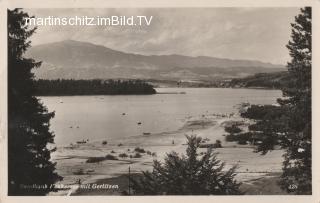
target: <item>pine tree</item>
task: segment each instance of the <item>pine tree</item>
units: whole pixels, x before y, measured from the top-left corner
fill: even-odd
[[[257,151],[261,152],[264,154],[273,149],[275,145],[279,145],[285,150],[283,166],[283,171],[281,178],[280,185],[285,190],[297,194],[311,194],[312,190],[311,151],[312,136],[311,135],[311,126],[312,122],[311,115],[311,54],[312,50],[311,41],[312,36],[311,31],[311,7],[302,8],[300,14],[295,17],[295,23],[291,23],[292,29],[291,39],[287,46],[292,60],[287,63],[290,81],[287,87],[282,88],[284,99],[278,99],[279,106],[252,106],[241,116],[256,120],[255,124],[248,127],[262,142],[258,146]]]
[[[188,141],[188,146],[186,150],[186,155],[179,156],[176,152],[169,153],[164,160],[164,164],[158,161],[154,161],[152,172],[147,171],[143,172],[143,176],[137,180],[131,179],[134,194],[142,195],[237,195],[241,194],[239,188],[240,184],[234,179],[236,166],[231,168],[231,169],[224,171],[224,163],[217,159],[216,155],[210,147],[204,155],[200,155],[196,152],[201,142],[201,138],[195,136],[187,137]]]
[[[287,132],[285,141],[282,143],[287,150],[286,152],[281,183],[283,187],[298,194],[311,194],[312,190],[311,153],[311,126],[312,122],[311,115],[311,61],[312,45],[311,41],[312,35],[312,26],[311,22],[312,16],[311,7],[302,8],[300,14],[295,17],[295,23],[291,24],[292,28],[291,40],[287,46],[292,59],[288,64],[288,69],[289,73],[293,79],[293,86],[283,89],[283,93],[288,99],[279,100],[279,103],[284,107],[288,109],[288,127],[289,131]]]
[[[25,58],[24,54],[31,44],[28,38],[35,32],[36,28],[29,28],[25,23],[25,19],[29,17],[28,14],[19,9],[8,10],[8,195],[44,195],[51,191],[50,185],[62,178],[55,172],[55,163],[50,162],[50,154],[56,149],[48,149],[48,144],[54,142],[54,135],[49,129],[49,121],[54,116],[53,112],[49,113],[47,109],[40,102],[34,95],[34,87],[33,82],[34,76],[31,70],[41,65],[41,63],[29,58]],[[40,186],[44,188],[39,189]]]

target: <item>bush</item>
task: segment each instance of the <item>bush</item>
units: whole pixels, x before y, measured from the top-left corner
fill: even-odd
[[[141,153],[146,153],[146,151],[142,148],[137,147],[133,150],[136,152]]]
[[[134,158],[141,158],[142,157],[140,153],[136,153],[133,157]]]
[[[237,125],[233,124],[234,125],[228,126],[225,127],[225,131],[231,134],[240,133],[242,131]]]
[[[107,155],[106,155],[105,159],[108,160],[117,160],[119,159],[114,156],[110,154],[109,154]]]
[[[103,140],[102,145],[105,145],[109,142],[105,141],[104,141]]]
[[[216,140],[215,144],[212,146],[215,148],[222,148],[222,145],[220,140]]]
[[[212,151],[214,149],[209,149],[204,155],[199,157],[197,151],[201,141],[201,137],[191,136],[192,137],[187,136],[188,142],[188,146],[186,151],[186,155],[179,156],[177,152],[172,152],[166,156],[163,163],[155,160],[153,164],[153,168],[152,172],[146,171],[143,172],[142,177],[135,179],[131,178],[132,182],[133,193],[139,195],[237,195],[241,194],[239,188],[240,184],[234,179],[236,166],[235,166],[228,170],[224,170],[224,164],[216,158],[217,154]]]
[[[89,163],[93,163],[100,162],[105,160],[105,157],[89,157],[86,162]]]
[[[247,141],[243,139],[240,140],[239,139],[237,143],[241,145],[246,145],[247,143]]]
[[[226,141],[229,142],[237,141],[237,136],[232,134],[229,134],[225,136]]]
[[[125,153],[122,153],[118,155],[120,156],[118,157],[123,158],[127,158],[129,156]]]
[[[119,160],[114,156],[109,154],[104,157],[89,157],[86,162],[87,163],[95,163],[107,160]]]

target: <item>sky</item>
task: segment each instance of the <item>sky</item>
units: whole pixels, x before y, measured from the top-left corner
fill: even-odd
[[[115,50],[132,53],[150,55],[160,55],[175,54],[193,56],[208,56],[233,59],[244,59],[255,60],[277,64],[285,64],[290,59],[286,45],[290,39],[291,29],[290,23],[294,23],[294,18],[299,12],[299,8],[246,8],[248,7],[236,8],[149,8],[79,9],[24,9],[31,15],[38,17],[46,17],[50,16],[59,17],[87,16],[91,17],[100,16],[105,17],[113,15],[124,16],[139,15],[154,16],[150,26],[66,26],[39,26],[36,32],[31,38],[33,45],[37,45],[65,40],[73,40],[89,42],[95,44],[102,45]]]

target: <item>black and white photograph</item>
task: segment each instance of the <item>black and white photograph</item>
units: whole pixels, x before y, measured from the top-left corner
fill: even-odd
[[[312,44],[313,10],[312,6],[256,7],[234,7],[84,8],[7,8],[7,14],[7,171],[7,196],[234,196],[296,195],[310,196],[314,194],[312,152]]]

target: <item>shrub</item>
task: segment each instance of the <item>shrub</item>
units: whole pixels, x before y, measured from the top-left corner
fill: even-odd
[[[240,139],[240,141],[239,139],[237,143],[241,145],[246,145],[247,143],[248,142],[244,139]]]
[[[140,153],[136,153],[133,157],[134,158],[141,158],[142,157]]]
[[[232,124],[234,125],[228,126],[225,127],[225,131],[231,134],[240,133],[242,131],[236,124]]]
[[[93,163],[100,162],[105,160],[105,157],[89,157],[86,162],[89,163]]]
[[[104,141],[103,140],[102,145],[105,145],[109,142],[105,141]]]
[[[118,157],[123,158],[127,158],[129,156],[125,153],[122,153],[118,155],[120,156]]]
[[[179,156],[177,152],[172,152],[166,156],[163,163],[155,160],[153,164],[153,168],[152,172],[146,171],[143,172],[142,177],[135,179],[131,178],[132,182],[133,193],[140,195],[192,195],[237,195],[241,194],[239,188],[240,184],[234,179],[236,166],[235,166],[228,170],[224,170],[224,163],[217,159],[217,154],[213,153],[213,149],[209,149],[203,156],[199,157],[197,151],[201,141],[201,137],[191,136],[192,137],[187,136],[188,142],[188,146],[186,151],[186,155]]]
[[[105,159],[108,160],[117,160],[119,159],[114,156],[110,154],[109,154],[105,156]]]
[[[230,142],[237,141],[237,136],[232,134],[229,134],[225,136],[226,141]]]
[[[220,140],[216,140],[215,144],[212,146],[215,148],[222,148],[222,145]]]
[[[87,163],[95,163],[107,160],[119,160],[114,156],[109,154],[104,157],[89,157],[86,162]]]
[[[146,151],[142,148],[137,147],[133,150],[136,152],[141,153],[146,153]]]

